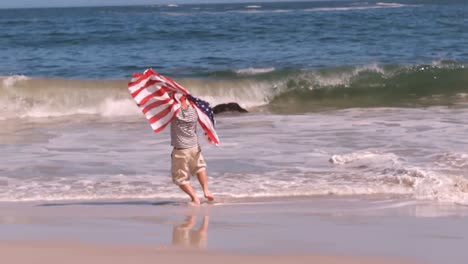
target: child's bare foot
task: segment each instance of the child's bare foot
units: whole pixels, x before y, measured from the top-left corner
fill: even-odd
[[[197,198],[199,197],[194,196],[196,197],[192,197],[192,201],[187,203],[189,204],[187,205],[194,206],[199,206],[201,203],[199,199]]]
[[[204,194],[205,198],[209,201],[213,201],[214,200],[214,196],[209,192],[208,191],[204,192]]]
[[[197,201],[191,201],[187,203],[189,206],[200,206],[200,204],[201,204],[199,200]]]

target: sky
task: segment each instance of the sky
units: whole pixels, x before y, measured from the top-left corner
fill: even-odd
[[[282,1],[280,0],[212,0],[0,0],[0,8],[20,8],[43,7],[56,7],[79,6],[98,6],[121,5],[129,5],[162,4],[167,4],[210,3],[219,3],[254,2],[267,2]],[[284,1],[294,1],[292,0],[281,0]]]

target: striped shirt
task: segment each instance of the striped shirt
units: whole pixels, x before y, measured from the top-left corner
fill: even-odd
[[[198,117],[196,112],[194,108],[189,104],[187,104],[187,109],[180,108],[180,109],[176,116],[171,123],[171,145],[176,148],[181,149],[190,148],[198,145],[198,139],[196,129]]]

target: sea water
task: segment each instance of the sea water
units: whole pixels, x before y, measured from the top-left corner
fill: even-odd
[[[326,195],[341,197],[386,197],[454,204],[468,205],[468,125],[468,77],[468,26],[466,1],[400,1],[396,2],[356,1],[312,1],[293,3],[170,5],[119,7],[22,9],[0,9],[0,153],[0,201],[86,200],[105,199],[180,199],[185,197],[170,179],[170,143],[168,130],[155,135],[127,91],[127,84],[133,72],[141,72],[150,67],[162,74],[172,77],[191,92],[215,105],[235,101],[248,110],[248,114],[218,114],[216,128],[222,143],[216,147],[200,139],[207,164],[211,191],[224,200],[281,199],[295,197],[310,198]]]

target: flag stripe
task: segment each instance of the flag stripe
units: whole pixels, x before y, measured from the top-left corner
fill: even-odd
[[[147,88],[146,90],[141,92],[138,96],[134,97],[134,98],[138,105],[142,106],[146,104],[151,98],[169,98],[169,97],[164,89],[161,89],[164,87],[158,86],[152,86]]]
[[[162,82],[155,80],[148,80],[146,83],[137,90],[131,93],[133,94],[130,94],[134,97],[136,97],[139,93],[145,89],[146,89],[150,86],[154,86],[153,85],[158,83],[162,85]]]
[[[162,105],[164,105],[168,103],[174,99],[168,98],[164,100],[152,100],[150,101],[155,101],[148,104],[142,109],[142,112],[146,115],[147,112],[151,111],[156,108]]]
[[[173,119],[177,114],[180,109],[181,105],[177,105],[174,107],[169,108],[170,112],[169,110],[166,115],[156,122],[154,123],[152,123],[152,127],[155,133],[162,131]]]
[[[156,122],[165,114],[160,114],[163,113],[167,114],[168,112],[166,111],[168,111],[175,107],[178,103],[174,101],[171,101],[173,102],[169,104],[167,103],[163,105],[161,105],[152,109],[151,109],[145,113],[145,116],[151,124],[152,123]]]

